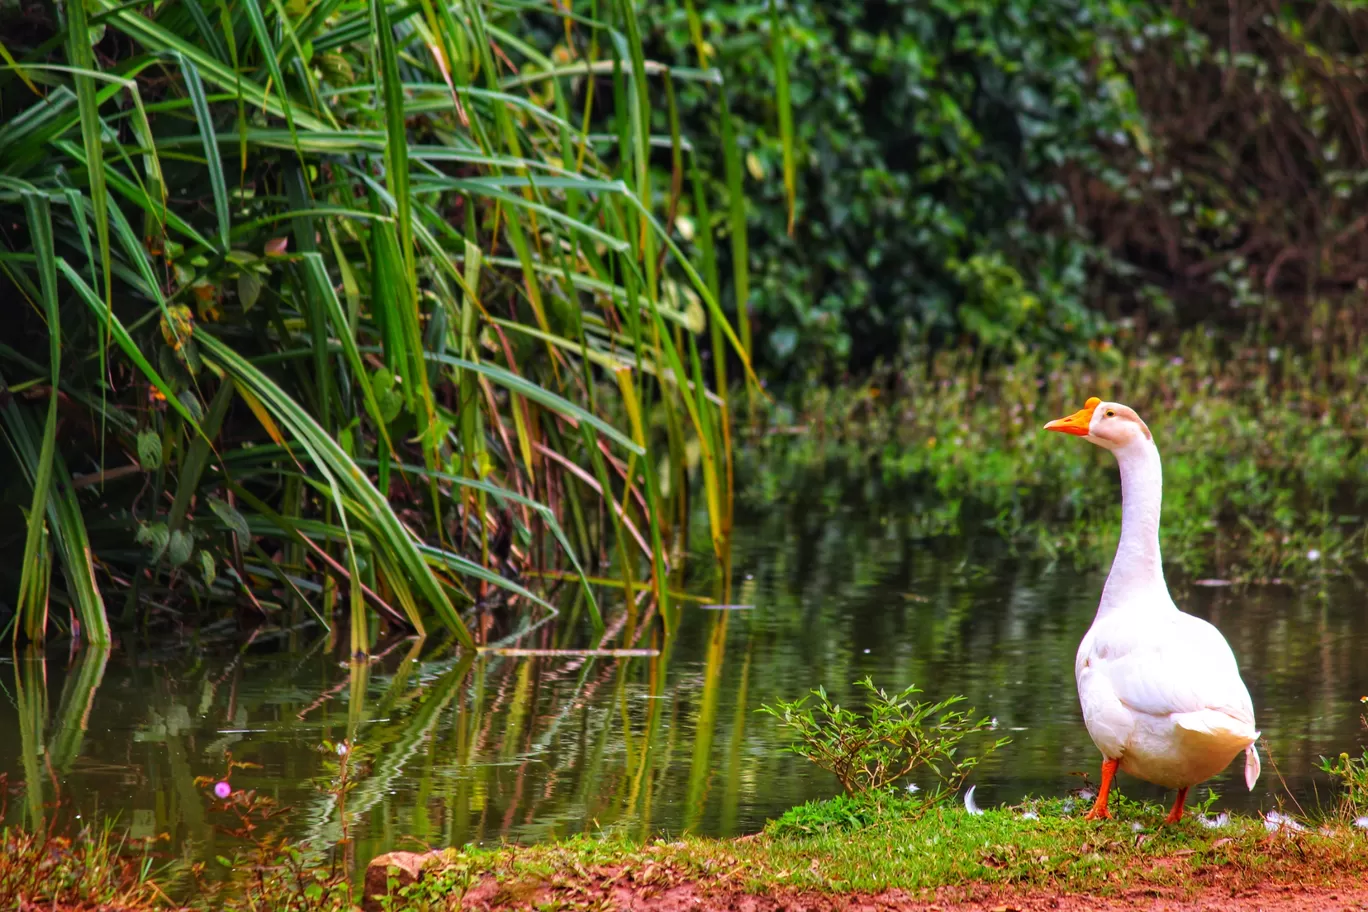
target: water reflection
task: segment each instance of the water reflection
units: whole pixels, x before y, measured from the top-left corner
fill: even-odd
[[[259,766],[232,771],[233,787],[257,789],[290,807],[289,832],[363,860],[391,848],[541,840],[583,832],[749,833],[794,803],[835,793],[834,781],[785,751],[772,719],[754,712],[759,704],[821,684],[841,696],[865,673],[891,688],[917,681],[934,697],[963,692],[981,712],[995,716],[1015,741],[975,773],[981,804],[1065,791],[1098,762],[1078,714],[1072,669],[1074,651],[1091,618],[1102,578],[1015,557],[997,538],[939,539],[901,495],[876,488],[831,497],[825,480],[791,503],[738,512],[734,592],[705,576],[690,585],[714,603],[755,605],[754,611],[719,611],[684,602],[670,632],[643,606],[632,656],[562,651],[597,646],[584,624],[543,624],[516,642],[534,655],[454,655],[440,644],[399,641],[373,662],[355,663],[325,638],[292,647],[287,634],[228,649],[17,655],[10,659],[0,725],[19,736],[0,743],[0,770],[25,788],[9,812],[41,825],[60,792],[76,813],[118,814],[138,837],[166,833],[186,857],[211,858],[226,845],[197,776],[223,775],[227,756]],[[1315,801],[1317,758],[1358,745],[1358,696],[1368,692],[1368,621],[1352,583],[1313,588],[1210,589],[1178,583],[1174,596],[1225,632],[1245,671],[1267,744],[1266,775],[1251,796],[1230,772],[1215,784],[1226,808],[1270,807],[1287,788],[1304,804]],[[327,790],[329,756],[320,744],[346,740],[354,786],[344,797]],[[1150,788],[1123,778],[1122,789],[1154,796]],[[600,599],[613,622],[612,592]]]

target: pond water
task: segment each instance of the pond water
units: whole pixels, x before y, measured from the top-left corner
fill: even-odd
[[[1103,577],[1016,556],[995,536],[944,538],[924,536],[915,499],[832,469],[784,503],[738,508],[733,602],[752,609],[721,611],[685,603],[675,643],[663,654],[615,657],[489,655],[463,661],[432,645],[400,642],[370,665],[351,666],[341,651],[308,630],[257,637],[252,643],[157,650],[126,644],[110,654],[21,655],[0,665],[0,770],[9,780],[8,817],[51,813],[59,796],[64,815],[115,815],[138,836],[168,833],[173,852],[210,860],[231,842],[202,777],[223,777],[227,756],[254,764],[231,773],[233,788],[257,789],[291,810],[277,819],[289,834],[326,847],[341,837],[336,797],[327,793],[326,741],[352,737],[351,849],[359,861],[393,848],[542,840],[584,832],[744,834],[798,802],[836,794],[835,780],[782,749],[787,740],[772,718],[755,712],[761,703],[799,695],[819,684],[843,696],[865,674],[889,689],[916,682],[933,698],[959,693],[1014,740],[974,774],[979,804],[1013,803],[1028,795],[1060,795],[1080,784],[1074,771],[1096,776],[1098,757],[1081,724],[1071,665],[1095,607]],[[1330,801],[1329,783],[1316,771],[1318,756],[1362,749],[1359,696],[1368,693],[1368,613],[1354,584],[1210,589],[1172,580],[1178,603],[1220,627],[1238,656],[1266,742],[1264,773],[1253,794],[1244,789],[1236,762],[1214,783],[1225,809],[1268,809],[1291,795],[1307,808]],[[585,646],[584,624],[541,626],[515,645],[533,648]],[[1161,797],[1160,791],[1123,777],[1128,794]]]

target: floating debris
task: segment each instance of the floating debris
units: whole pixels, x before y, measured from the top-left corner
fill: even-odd
[[[906,791],[910,794],[914,794],[920,791],[920,787],[914,783],[909,783],[906,787]]]
[[[1213,819],[1202,815],[1196,815],[1197,821],[1203,826],[1209,829],[1223,828],[1229,824],[1229,814],[1223,811]]]
[[[1304,832],[1306,828],[1291,817],[1274,810],[1264,816],[1265,827],[1270,832],[1285,830],[1289,832]]]
[[[754,610],[756,606],[743,604],[704,604],[699,607],[703,610],[726,611],[741,611]]]
[[[965,795],[964,803],[967,812],[971,815],[981,815],[984,813],[975,803],[973,797],[976,786],[971,786]]]

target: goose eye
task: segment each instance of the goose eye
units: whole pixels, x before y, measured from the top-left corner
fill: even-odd
[[[1105,413],[1105,417],[1114,417],[1114,410],[1113,410],[1108,409]]]

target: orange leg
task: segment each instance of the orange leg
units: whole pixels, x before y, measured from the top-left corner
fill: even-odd
[[[1104,759],[1102,766],[1102,778],[1094,806],[1084,817],[1089,820],[1106,819],[1113,819],[1107,807],[1109,795],[1116,772],[1119,766],[1119,759]]]
[[[1179,791],[1174,805],[1164,822],[1168,824],[1176,823],[1182,819],[1185,800],[1188,792],[1188,788],[1182,788]]]

